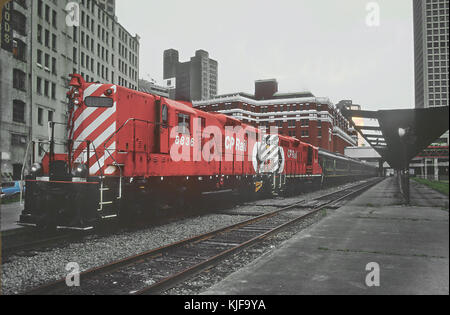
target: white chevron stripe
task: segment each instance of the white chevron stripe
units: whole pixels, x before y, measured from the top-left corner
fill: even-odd
[[[114,103],[114,106],[105,110],[102,114],[98,117],[88,126],[81,132],[75,141],[74,148],[75,151],[79,146],[83,140],[84,140],[93,132],[106,120],[112,115],[116,112],[116,103]]]
[[[85,119],[86,119],[98,109],[99,108],[89,107],[84,110],[76,120],[74,124],[74,133],[75,133]]]
[[[98,149],[100,145],[110,137],[116,130],[116,122],[113,122],[105,131],[92,142],[94,147]],[[78,158],[81,153],[76,156],[74,156],[74,159]],[[77,147],[78,149],[78,146],[82,143],[77,143]],[[73,150],[75,153],[76,149]]]
[[[90,96],[98,90],[103,84],[92,84],[84,90],[84,96],[83,94],[84,99]]]
[[[270,148],[263,151],[260,155],[260,160],[263,161],[264,161],[271,158],[272,157],[276,154],[278,154],[278,147],[270,147]]]
[[[87,149],[84,149],[75,160],[75,163],[86,163],[87,161]],[[116,149],[116,142],[113,142],[109,148],[108,149],[109,151],[108,158],[110,153],[112,155]],[[96,153],[93,146],[91,146],[90,151],[89,159],[92,160],[92,158],[96,158]],[[100,148],[96,146],[97,152],[103,149],[103,147]]]
[[[86,119],[95,112],[98,108],[93,107],[89,107],[84,110],[77,119],[74,124],[73,132],[75,133],[84,120]],[[84,100],[85,98],[90,96],[98,90],[104,84],[92,84],[84,90]],[[116,89],[113,90],[116,91]]]
[[[90,171],[89,171],[91,175],[95,175],[100,169],[101,168],[103,168],[105,163],[106,159],[109,158],[109,155],[106,151],[103,156],[97,161],[93,165],[90,169]],[[108,148],[108,152],[109,150],[111,155],[112,153],[111,151],[115,150],[115,146],[116,146],[115,142]]]

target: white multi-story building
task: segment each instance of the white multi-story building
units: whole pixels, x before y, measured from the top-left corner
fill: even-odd
[[[414,20],[414,39],[415,61],[415,96],[416,108],[426,108],[444,106],[449,106],[449,76],[448,72],[449,66],[449,0],[413,0]],[[447,131],[437,142],[421,154],[421,157],[416,158],[411,165],[415,170],[415,174],[436,179],[448,179],[448,167],[449,163],[448,158],[449,132]],[[447,148],[447,156],[428,154],[445,147]]]
[[[102,4],[94,0],[15,0],[11,2],[11,35],[15,40],[12,51],[1,50],[1,79],[0,94],[2,121],[0,129],[2,160],[2,173],[10,173],[17,177],[18,170],[22,167],[26,145],[30,140],[39,141],[48,140],[48,122],[53,122],[66,124],[68,116],[68,107],[66,96],[71,73],[81,73],[87,82],[105,82],[117,84],[138,90],[139,82],[139,35],[133,36],[122,26],[118,23],[113,11],[108,9],[108,5],[115,2],[106,1]],[[65,126],[58,124],[56,128],[56,140],[61,143],[65,141]],[[37,148],[35,155],[38,160],[49,149],[43,144]],[[17,61],[18,57],[14,57],[17,51],[24,51],[25,61]],[[9,83],[13,77],[13,86]]]

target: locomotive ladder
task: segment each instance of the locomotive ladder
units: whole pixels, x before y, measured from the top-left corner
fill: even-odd
[[[117,204],[114,199],[115,193],[105,182],[103,175],[100,182],[100,194],[99,207],[98,211],[99,215],[102,220],[111,219],[118,217]]]

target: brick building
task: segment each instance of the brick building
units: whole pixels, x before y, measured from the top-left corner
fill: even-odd
[[[277,80],[271,80],[255,81],[255,95],[244,93],[221,95],[207,100],[193,102],[194,107],[209,112],[219,112],[231,116],[256,127],[277,127],[280,134],[295,137],[303,141],[330,151],[344,154],[344,148],[351,146],[357,146],[358,140],[356,132],[336,107],[332,104],[328,98],[316,97],[310,91],[291,93],[279,93]]]

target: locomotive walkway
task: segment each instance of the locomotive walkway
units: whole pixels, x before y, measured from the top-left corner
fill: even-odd
[[[278,249],[264,256],[210,288],[205,294],[242,295],[259,295],[278,294],[282,295],[317,294],[449,294],[449,224],[448,197],[435,192],[428,188],[411,181],[411,206],[403,206],[396,178],[392,177],[385,180],[342,208],[334,211],[322,221],[297,235]],[[376,265],[367,265],[375,262],[379,267],[379,286],[368,286],[365,279],[369,278],[369,285],[376,284]]]

